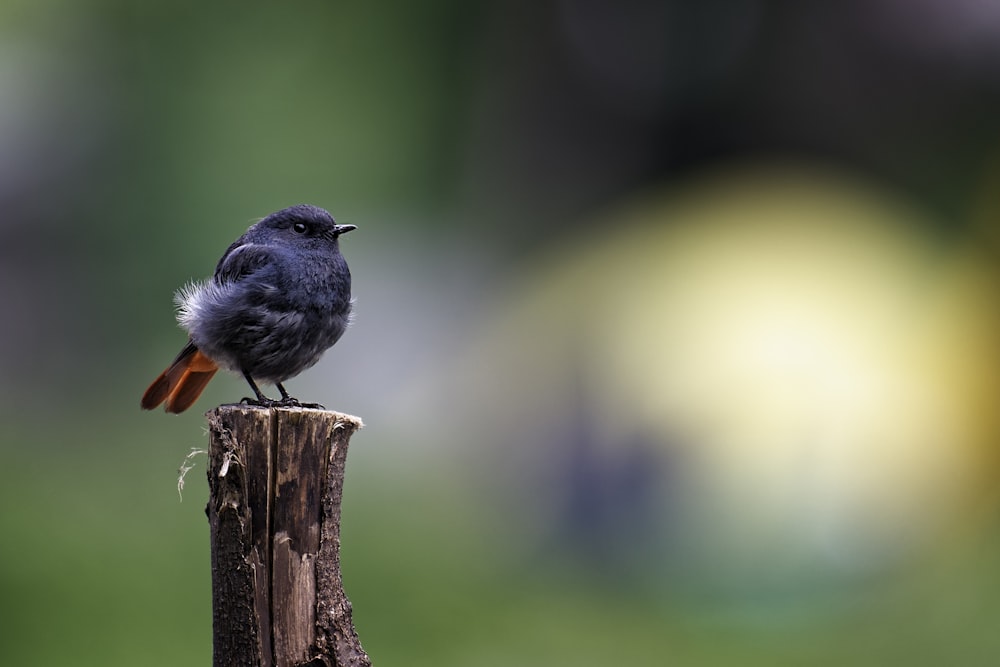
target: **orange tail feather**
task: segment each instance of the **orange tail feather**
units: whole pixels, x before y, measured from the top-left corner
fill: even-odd
[[[195,402],[214,375],[218,369],[205,372],[189,371],[185,373],[167,399],[165,408],[168,413],[179,413],[189,408]]]
[[[156,407],[166,400],[166,412],[181,413],[192,405],[218,370],[217,364],[200,352],[194,344],[189,342],[173,362],[148,388],[142,398],[141,407],[148,410]]]

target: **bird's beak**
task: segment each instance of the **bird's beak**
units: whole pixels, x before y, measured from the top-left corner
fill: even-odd
[[[356,225],[347,224],[343,225],[334,225],[334,236],[338,236],[340,235],[357,229]]]

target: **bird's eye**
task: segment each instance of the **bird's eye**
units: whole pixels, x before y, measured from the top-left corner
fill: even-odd
[[[307,224],[300,222],[296,222],[298,223],[294,223],[293,228],[294,231],[299,234],[303,234],[307,232],[308,228]]]

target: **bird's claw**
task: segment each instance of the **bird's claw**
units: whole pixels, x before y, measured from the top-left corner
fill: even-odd
[[[270,408],[281,404],[283,402],[265,398],[263,399],[259,399],[248,397],[243,397],[240,401],[241,404],[259,407]]]
[[[307,409],[325,410],[326,409],[323,405],[316,403],[304,403],[292,397],[277,399],[272,399],[264,398],[263,400],[249,397],[245,397],[241,399],[240,403],[246,405],[266,408],[283,407],[295,407]]]
[[[276,406],[287,407],[296,407],[310,409],[325,410],[325,407],[317,403],[304,403],[292,397],[286,397],[274,402]]]

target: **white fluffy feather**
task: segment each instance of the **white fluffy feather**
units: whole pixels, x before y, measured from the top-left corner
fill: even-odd
[[[200,319],[206,315],[205,311],[225,299],[225,287],[216,283],[213,279],[200,282],[190,282],[179,289],[174,298],[177,309],[177,320],[181,327],[190,333]]]

